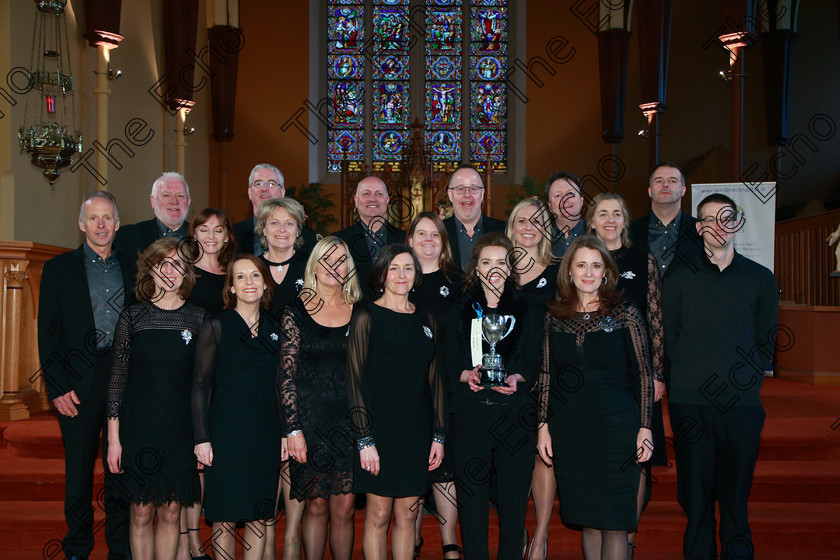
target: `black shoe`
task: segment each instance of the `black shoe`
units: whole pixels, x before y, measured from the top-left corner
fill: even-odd
[[[450,560],[450,559],[446,559],[445,555],[448,553],[455,552],[459,553],[458,559],[451,559],[452,560],[461,560],[463,552],[462,548],[456,544],[450,544],[442,547],[443,552],[445,560]]]
[[[423,537],[421,536],[418,544],[415,545],[414,559],[418,559],[420,556],[421,550],[424,544]]]
[[[88,558],[87,556],[79,555],[72,555],[67,557],[67,560],[88,560]]]

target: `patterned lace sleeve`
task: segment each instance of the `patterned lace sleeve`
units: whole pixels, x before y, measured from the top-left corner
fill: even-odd
[[[550,333],[552,320],[550,313],[546,312],[543,323],[542,336],[542,361],[538,381],[538,421],[540,426],[547,423],[549,399],[549,385],[550,381],[549,364],[550,355],[549,346]]]
[[[114,340],[114,355],[112,369],[107,392],[106,414],[107,418],[118,418],[123,397],[127,382],[129,365],[131,357],[131,331],[133,312],[133,306],[121,313],[115,329]]]
[[[221,323],[218,318],[212,318],[205,322],[199,333],[194,366],[194,376],[192,392],[192,413],[195,444],[204,443],[210,441],[209,424],[209,414],[215,370],[215,354],[221,335]]]
[[[368,412],[366,405],[364,381],[365,377],[371,325],[371,315],[367,309],[362,308],[354,312],[351,322],[348,344],[347,357],[347,386],[351,425],[356,432],[357,446],[374,444],[373,435],[372,417]]]
[[[647,322],[650,334],[652,371],[653,378],[661,380],[664,373],[664,351],[665,353],[663,318],[661,302],[662,296],[658,267],[654,256],[648,252],[648,278],[647,301]]]
[[[280,330],[283,334],[283,340],[281,346],[280,373],[280,380],[279,384],[281,407],[286,433],[302,429],[298,413],[297,375],[299,370],[299,354],[301,346],[301,324],[291,306],[286,306],[280,316]]]
[[[652,369],[650,358],[650,352],[648,344],[648,336],[645,330],[645,322],[641,313],[636,306],[631,303],[627,302],[624,307],[626,315],[626,319],[632,342],[632,349],[628,349],[628,356],[632,365],[631,374],[638,374],[640,381],[640,400],[639,404],[641,415],[641,427],[650,428],[654,396]]]
[[[435,355],[431,362],[429,369],[429,379],[433,408],[433,431],[435,441],[443,443],[447,433],[447,420],[448,416],[446,392],[443,367],[442,350],[443,341],[439,339],[440,330],[430,313],[426,313],[425,318],[432,332],[432,339],[435,345]]]

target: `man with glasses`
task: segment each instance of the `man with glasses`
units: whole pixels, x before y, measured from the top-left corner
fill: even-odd
[[[583,219],[583,200],[581,182],[576,175],[563,171],[559,171],[552,174],[547,181],[547,196],[549,209],[554,217],[554,230],[552,234],[552,253],[559,258],[564,255],[568,247],[575,238],[585,233],[585,224]]]
[[[470,259],[470,252],[477,239],[486,233],[497,232],[504,233],[506,225],[504,221],[498,220],[484,215],[481,210],[481,205],[484,198],[484,185],[481,176],[473,166],[466,164],[462,164],[452,173],[448,186],[447,193],[453,208],[453,215],[443,221],[447,231],[454,262],[462,271],[466,269]]]
[[[378,255],[386,245],[394,243],[405,243],[405,232],[390,224],[387,220],[390,199],[385,182],[377,176],[368,176],[359,181],[354,198],[354,202],[359,218],[355,224],[334,234],[347,243],[355,265],[365,302],[372,301],[377,295],[368,284],[368,278]]]
[[[630,225],[632,246],[644,252],[650,252],[655,258],[659,267],[660,277],[664,285],[670,267],[676,254],[679,260],[690,260],[701,252],[702,241],[697,234],[695,218],[681,210],[681,201],[686,192],[685,177],[680,167],[674,162],[660,162],[655,167],[650,177],[648,192],[651,199],[651,213],[634,221]]]
[[[747,503],[765,415],[759,393],[767,364],[773,359],[778,321],[778,293],[773,273],[763,266],[737,253],[733,245],[734,234],[744,225],[733,200],[722,194],[710,194],[698,204],[696,231],[702,238],[704,250],[672,269],[670,280],[664,285],[662,302],[667,356],[671,365],[669,396],[670,420],[675,438],[679,501],[688,518],[683,545],[685,558],[718,558],[715,531],[715,500],[719,501],[721,558],[754,558]]]
[[[266,163],[262,163],[255,166],[251,171],[248,182],[248,197],[252,205],[253,216],[233,225],[236,234],[238,252],[244,254],[253,254],[259,257],[264,251],[258,237],[255,233],[257,211],[261,203],[267,200],[285,197],[284,175],[274,166]],[[308,227],[303,227],[301,233],[303,244],[300,250],[302,254],[308,255],[318,240],[316,232]]]

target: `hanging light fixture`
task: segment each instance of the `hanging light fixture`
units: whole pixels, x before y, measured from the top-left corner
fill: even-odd
[[[26,100],[24,122],[18,133],[20,150],[29,153],[32,164],[42,169],[52,191],[62,169],[72,163],[72,156],[82,151],[82,135],[76,128],[73,88],[68,37],[64,12],[67,0],[36,0],[36,20],[33,32],[32,56],[29,71],[31,88]]]

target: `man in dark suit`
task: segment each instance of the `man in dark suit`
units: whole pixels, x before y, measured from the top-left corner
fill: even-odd
[[[80,212],[79,227],[85,234],[85,242],[75,250],[55,257],[44,264],[41,281],[38,320],[39,355],[47,391],[56,409],[65,448],[65,516],[69,531],[61,544],[67,559],[87,559],[94,545],[92,496],[94,467],[101,432],[103,459],[107,454],[107,431],[103,432],[107,388],[112,362],[112,343],[114,330],[121,311],[131,300],[133,284],[126,258],[112,250],[112,241],[120,223],[113,195],[103,191],[85,194]],[[118,491],[119,475],[111,475],[105,466],[105,536],[109,549],[108,560],[130,559],[128,534],[129,506]]]
[[[686,192],[685,177],[680,167],[674,162],[659,162],[650,176],[648,192],[651,199],[651,213],[630,223],[630,231],[632,246],[644,252],[650,252],[655,257],[659,267],[660,277],[664,283],[676,255],[678,261],[689,262],[702,252],[703,242],[697,232],[695,218],[681,210],[681,201]]]
[[[267,200],[285,197],[284,177],[280,170],[271,164],[262,163],[255,166],[251,171],[248,182],[248,197],[252,204],[253,216],[246,219],[233,225],[237,240],[238,253],[261,255],[264,251],[259,239],[255,233],[257,211],[260,204]],[[303,227],[301,233],[303,244],[300,251],[307,255],[311,252],[318,240],[316,232],[308,227]]]
[[[453,215],[443,221],[446,228],[454,262],[462,271],[466,269],[470,259],[470,252],[477,239],[486,233],[497,232],[505,233],[506,222],[483,215],[481,205],[484,198],[484,185],[481,176],[473,166],[464,164],[458,167],[452,174],[449,181],[447,192],[453,208]]]
[[[553,254],[559,258],[563,257],[568,247],[575,238],[586,233],[585,224],[583,218],[583,194],[580,180],[575,174],[559,171],[552,174],[546,182],[547,188],[546,192],[549,209],[553,215],[552,248]]]
[[[120,229],[114,240],[114,246],[118,252],[129,260],[125,265],[130,267],[133,275],[137,269],[136,262],[137,256],[156,240],[165,237],[174,237],[182,239],[186,236],[188,226],[186,219],[191,201],[189,188],[184,177],[176,172],[165,172],[153,184],[150,196],[150,203],[155,215],[153,219],[126,226]]]
[[[385,184],[379,177],[369,176],[359,181],[353,201],[360,219],[355,224],[334,234],[347,243],[356,268],[358,279],[362,288],[364,301],[371,301],[378,296],[368,284],[368,278],[377,256],[386,245],[394,243],[405,243],[405,232],[388,223],[387,218],[390,198]]]

